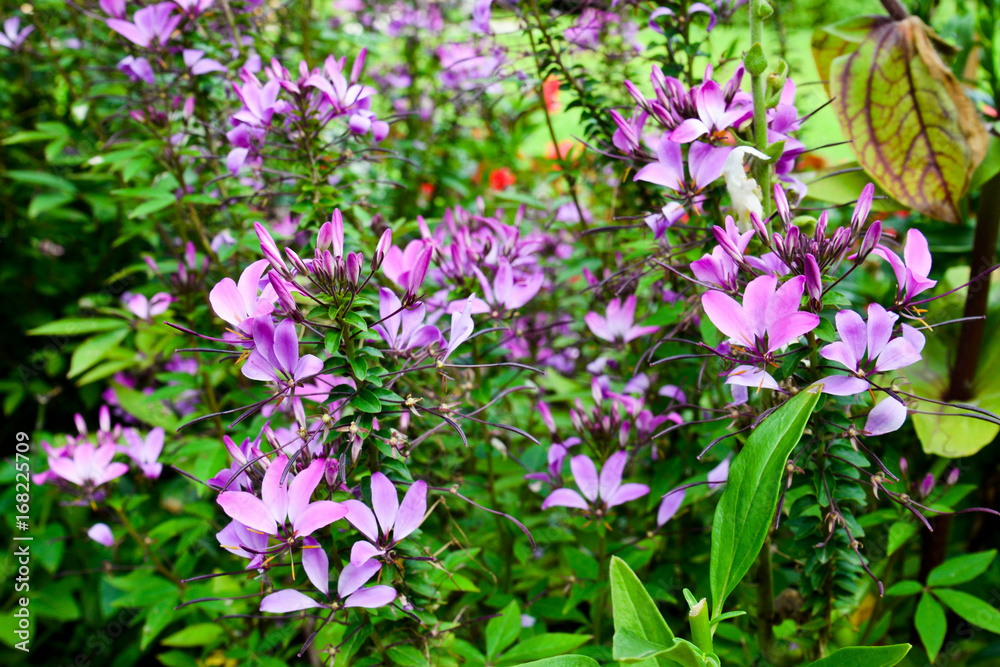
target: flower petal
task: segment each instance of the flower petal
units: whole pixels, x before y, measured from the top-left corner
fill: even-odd
[[[369,560],[359,566],[355,566],[349,563],[345,565],[338,578],[338,593],[339,597],[344,598],[353,593],[366,583],[377,573],[381,570],[382,563],[376,560]]]
[[[561,506],[575,508],[587,511],[590,507],[586,500],[577,491],[566,488],[562,488],[553,491],[545,500],[542,505],[542,509],[545,510],[555,506]]]
[[[272,613],[287,613],[304,610],[305,609],[322,607],[322,605],[304,594],[296,590],[288,589],[270,594],[261,600],[260,611]]]
[[[657,519],[657,526],[663,526],[675,515],[682,505],[686,494],[684,489],[671,491],[663,496],[658,510]]]
[[[351,550],[350,559],[350,564],[356,567],[361,566],[369,560],[385,553],[382,549],[380,549],[368,541],[360,540],[355,542]]]
[[[340,503],[349,510],[346,516],[347,521],[367,537],[371,541],[376,543],[379,539],[379,532],[375,515],[367,505],[355,499],[350,499]]]
[[[371,478],[371,486],[372,506],[380,527],[382,535],[388,536],[395,522],[399,507],[399,503],[397,491],[393,483],[381,472],[375,472]]]
[[[313,537],[303,539],[302,558],[302,564],[307,576],[316,588],[325,594],[329,594],[329,559],[325,551]]]
[[[360,590],[348,597],[344,602],[344,607],[347,608],[353,607],[374,608],[385,606],[395,600],[397,593],[392,587],[384,585],[376,585],[371,587]]]
[[[570,462],[571,470],[577,485],[584,496],[591,502],[596,501],[598,497],[599,481],[598,474],[594,463],[587,455],[579,455],[572,458]]]
[[[241,491],[226,491],[219,495],[217,501],[226,514],[249,528],[259,531],[268,535],[277,535],[277,526],[269,508],[262,500],[249,493]]]
[[[611,497],[605,500],[607,509],[644,496],[648,494],[650,489],[646,484],[628,483],[619,487]]]
[[[904,424],[907,414],[907,408],[903,403],[891,397],[887,397],[875,406],[869,413],[864,429],[868,435],[879,435],[896,431]]]
[[[621,485],[622,477],[624,469],[628,456],[626,451],[620,450],[609,457],[605,462],[600,472],[599,481],[599,497],[608,502],[618,490]]]
[[[404,496],[399,508],[394,525],[392,537],[394,543],[398,543],[409,535],[420,526],[423,521],[427,506],[427,483],[421,480],[411,485]]]
[[[340,503],[325,500],[312,503],[291,523],[298,537],[307,537],[314,531],[347,516],[349,509]]]

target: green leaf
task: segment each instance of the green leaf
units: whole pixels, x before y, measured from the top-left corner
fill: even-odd
[[[614,654],[618,656],[619,646],[619,634],[626,645],[633,645],[637,639],[662,647],[671,646],[675,637],[651,597],[637,577],[625,562],[613,555],[610,566],[610,575],[615,633],[613,648]],[[651,661],[650,665],[656,664]]]
[[[497,665],[501,667],[519,664],[525,661],[542,659],[559,655],[575,649],[588,641],[592,636],[586,635],[563,633],[546,633],[523,641],[502,655]]]
[[[158,426],[163,428],[168,435],[177,431],[178,421],[175,415],[161,402],[150,401],[150,398],[137,391],[114,383],[113,388],[121,408],[138,419],[154,427]]]
[[[348,359],[353,374],[358,381],[363,381],[367,375],[368,365],[366,359],[362,356],[356,356],[353,358]]]
[[[372,414],[378,414],[382,409],[381,403],[372,391],[365,388],[360,388],[355,397],[351,399],[351,405],[360,411]]]
[[[929,658],[930,662],[934,662],[943,644],[947,628],[947,623],[944,611],[938,602],[929,593],[924,593],[919,600],[914,617],[915,626]]]
[[[190,647],[207,645],[212,643],[223,634],[223,630],[220,625],[213,623],[200,623],[185,628],[163,639],[161,643],[167,646],[180,647]]]
[[[40,194],[32,198],[28,208],[28,217],[33,220],[47,212],[60,207],[74,200],[76,195],[73,193],[64,193],[46,193]]]
[[[897,664],[904,658],[911,648],[910,644],[896,644],[898,645],[859,647],[849,647],[840,649],[825,658],[812,663],[810,667],[891,667]]]
[[[886,16],[871,20],[871,29],[854,50],[830,59],[827,80],[837,119],[859,162],[878,185],[897,201],[930,217],[954,223],[963,221],[960,201],[968,190],[973,173],[986,155],[989,137],[977,112],[961,83],[944,63],[932,45],[927,28],[917,16],[910,16],[897,22]]]
[[[25,171],[5,171],[5,176],[15,181],[37,185],[50,187],[54,189],[69,193],[74,193],[77,189],[75,185],[66,179],[52,173],[47,172]]]
[[[934,592],[937,598],[958,615],[970,623],[1000,635],[1000,611],[987,602],[965,592],[949,589],[936,589]]]
[[[163,209],[175,203],[176,199],[172,196],[168,197],[158,197],[144,202],[135,207],[128,215],[129,219],[139,218]]]
[[[146,615],[140,638],[140,650],[144,651],[166,626],[174,619],[175,613],[174,608],[178,601],[178,593],[173,593],[151,605]]]
[[[919,582],[910,580],[898,582],[887,589],[885,593],[886,596],[904,596],[913,595],[922,591],[924,587]]]
[[[82,386],[110,376],[120,371],[136,365],[137,361],[134,356],[128,359],[112,360],[108,360],[100,363],[84,374],[76,381],[77,386]]]
[[[565,655],[521,664],[517,667],[600,667],[600,664],[592,658],[586,656],[576,655]]]
[[[388,648],[386,652],[393,664],[405,667],[421,667],[429,665],[428,658],[415,647],[410,645],[401,645]]]
[[[122,326],[124,320],[115,318],[93,318],[91,319],[67,319],[59,320],[37,327],[26,332],[29,335],[38,336],[45,335],[54,336],[52,335],[72,336],[116,329]]]
[[[359,329],[361,333],[368,331],[368,327],[362,315],[353,311],[348,311],[343,314],[342,317],[344,321]]]
[[[340,346],[342,333],[340,329],[332,328],[328,328],[325,334],[324,340],[325,350],[330,354],[336,353],[339,349]]]
[[[912,537],[917,532],[917,525],[913,522],[896,522],[890,526],[888,533],[888,545],[887,556],[892,555]]]
[[[520,634],[521,626],[521,610],[516,600],[511,602],[501,611],[501,615],[493,618],[488,622],[485,633],[486,639],[486,650],[487,656],[491,661],[515,641]]]
[[[779,490],[784,478],[786,461],[800,439],[810,416],[821,396],[817,387],[801,392],[781,406],[758,426],[749,438],[745,447],[732,464],[725,491],[717,506],[713,524],[710,574],[714,617],[722,613],[725,600],[747,572],[758,555],[775,512]]]
[[[613,647],[613,656],[616,661],[626,664],[644,663],[688,667],[706,667],[706,654],[688,641],[676,637],[666,646],[640,638],[626,631],[616,632]]]
[[[941,586],[952,586],[971,581],[987,570],[989,566],[996,557],[996,550],[982,552],[960,556],[950,559],[931,571],[927,580],[927,585],[932,587]]]
[[[72,378],[87,370],[102,359],[125,338],[131,329],[126,327],[121,329],[111,331],[87,339],[80,344],[73,353],[67,377]]]

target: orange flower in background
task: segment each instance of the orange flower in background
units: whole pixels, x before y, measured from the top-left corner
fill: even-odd
[[[550,75],[543,83],[542,87],[544,102],[547,110],[550,114],[558,112],[561,108],[559,99],[560,89],[560,81],[556,76]]]
[[[503,167],[492,171],[489,175],[489,184],[491,189],[498,191],[502,191],[516,183],[516,179],[512,171],[507,167]]]
[[[827,166],[827,161],[820,156],[813,153],[809,153],[799,157],[797,163],[797,169],[801,171],[808,171],[821,170]]]
[[[562,160],[571,158],[574,159],[578,158],[582,152],[582,146],[575,143],[573,139],[566,139],[559,142],[558,146],[550,142],[545,149],[544,157],[549,160]],[[553,170],[560,171],[562,167],[557,164],[552,166]]]

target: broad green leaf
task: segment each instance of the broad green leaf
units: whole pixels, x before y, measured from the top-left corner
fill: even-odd
[[[958,615],[970,623],[988,630],[993,633],[1000,634],[1000,611],[987,602],[965,592],[949,589],[936,589],[934,592],[937,598]]]
[[[82,375],[76,382],[77,386],[82,386],[110,376],[120,371],[130,367],[136,365],[137,361],[134,357],[128,359],[108,360],[100,363]]]
[[[124,328],[110,331],[87,339],[80,344],[73,353],[67,377],[72,378],[87,370],[102,359],[126,337],[130,330],[127,326]]]
[[[398,646],[390,647],[386,652],[392,663],[404,667],[423,667],[430,664],[426,656],[418,649],[415,646],[403,644]]]
[[[365,388],[360,388],[355,397],[351,399],[351,405],[360,411],[373,414],[381,413],[382,405],[378,398],[369,390]]]
[[[613,656],[616,661],[625,664],[645,663],[653,661],[671,666],[678,665],[682,667],[705,667],[706,656],[702,651],[688,641],[676,637],[666,646],[645,640],[626,631],[615,633],[613,649]]]
[[[852,53],[864,40],[871,30],[874,24],[882,18],[877,16],[852,17],[818,29],[813,34],[811,46],[819,77],[823,82],[829,94],[829,75],[831,63],[840,56]]]
[[[617,651],[619,633],[623,636],[623,641],[632,642],[636,638],[661,647],[671,646],[674,636],[651,597],[635,574],[623,560],[615,556],[611,559],[610,576],[615,634],[613,651]],[[650,661],[648,665],[655,665],[655,661]]]
[[[152,604],[147,612],[140,639],[140,649],[144,651],[159,634],[174,618],[176,612],[174,608],[178,602],[178,594],[174,593]]]
[[[207,645],[212,643],[223,634],[223,628],[219,625],[215,623],[202,623],[189,626],[163,639],[161,643],[167,646],[180,647],[190,647]]]
[[[968,190],[972,175],[986,154],[988,136],[971,101],[960,83],[932,46],[926,27],[918,17],[911,16],[901,21],[894,21],[888,17],[873,20],[866,38],[851,51],[829,61],[829,91],[837,119],[859,162],[880,187],[896,200],[930,217],[953,223],[963,220],[959,202]],[[824,51],[817,58],[818,64],[830,54]]]
[[[516,600],[511,602],[501,611],[501,615],[493,618],[488,622],[485,633],[486,639],[486,656],[492,660],[515,641],[520,634],[521,626],[521,610]]]
[[[538,660],[559,655],[575,649],[588,641],[592,636],[586,635],[563,633],[547,633],[530,638],[521,642],[508,651],[502,654],[500,660],[496,664],[500,667],[519,664],[525,661]]]
[[[76,196],[74,193],[61,192],[59,193],[45,193],[37,195],[31,199],[28,209],[28,217],[33,220],[47,212],[60,207],[74,200]]]
[[[902,581],[892,585],[885,592],[885,596],[904,596],[913,595],[921,592],[925,588],[917,581],[907,580],[909,581]]]
[[[600,664],[592,658],[586,656],[576,655],[568,655],[549,658],[528,663],[523,663],[517,667],[600,667]]]
[[[123,319],[111,318],[93,318],[91,319],[66,319],[54,321],[27,331],[28,335],[38,336],[45,335],[54,336],[58,335],[65,336],[74,336],[120,328],[124,323]]]
[[[932,570],[928,576],[927,582],[928,586],[952,586],[971,581],[987,570],[996,556],[996,550],[988,551],[960,556],[950,559]]]
[[[850,647],[840,649],[825,658],[812,663],[810,667],[891,667],[897,664],[904,658],[911,648],[910,644],[896,644],[898,645],[880,646]]]
[[[907,542],[917,531],[917,525],[913,522],[895,522],[890,527],[888,533],[888,545],[887,556],[891,555]]]
[[[172,196],[168,197],[160,197],[143,202],[137,206],[128,214],[128,218],[132,219],[150,214],[163,209],[171,205],[176,203],[176,199]]]
[[[929,658],[930,662],[934,662],[943,644],[947,628],[947,623],[944,611],[938,602],[930,594],[926,593],[921,596],[917,606],[914,618],[915,626]]]
[[[50,172],[30,171],[14,171],[4,171],[5,176],[15,181],[36,185],[45,186],[68,193],[74,193],[77,189],[73,183],[64,178]]]
[[[140,392],[114,383],[113,388],[121,408],[133,416],[149,425],[162,427],[168,435],[177,432],[178,421],[175,415],[161,402],[154,401]]]
[[[361,356],[355,356],[354,358],[348,359],[353,374],[358,381],[363,381],[367,375],[368,365],[366,359]]]
[[[781,406],[756,428],[731,466],[726,489],[716,508],[713,525],[710,574],[714,617],[722,613],[725,600],[753,564],[762,546],[775,513],[779,489],[784,480],[785,466],[789,456],[799,441],[814,407],[821,397],[817,387],[801,392]]]

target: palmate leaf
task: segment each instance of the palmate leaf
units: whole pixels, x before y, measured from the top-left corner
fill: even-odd
[[[973,174],[987,152],[988,136],[973,105],[956,77],[933,48],[928,28],[915,16],[897,22],[887,17],[859,17],[819,30],[813,39],[813,53],[821,78],[827,81],[837,119],[860,164],[882,189],[896,200],[930,217],[957,224],[961,219],[960,201],[969,188]]]

